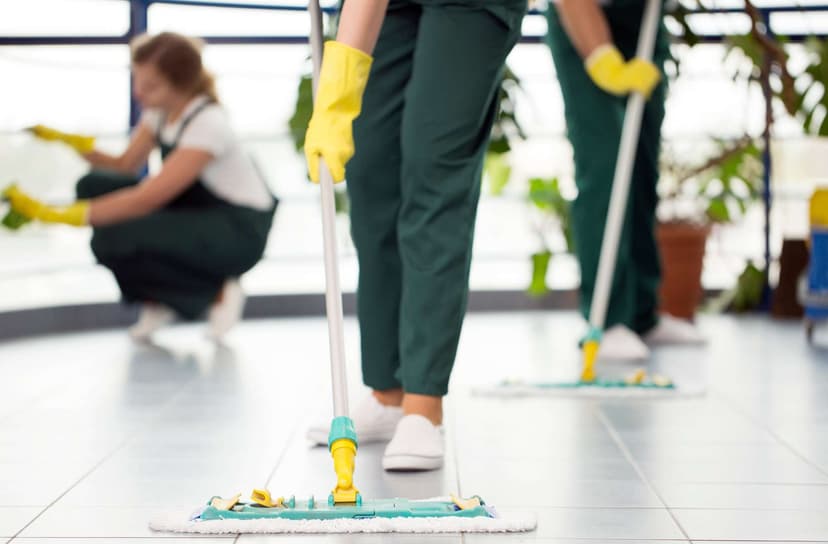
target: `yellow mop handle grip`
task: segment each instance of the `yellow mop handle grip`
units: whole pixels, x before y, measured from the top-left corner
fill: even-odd
[[[337,440],[331,444],[330,449],[334,464],[334,468],[337,478],[337,485],[333,492],[334,503],[339,503],[346,502],[351,503],[356,502],[358,491],[353,485],[353,476],[355,465],[355,458],[357,450],[356,444],[351,440],[346,438]]]

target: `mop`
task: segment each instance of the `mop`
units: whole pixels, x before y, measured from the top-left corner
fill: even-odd
[[[613,276],[631,181],[645,103],[645,97],[639,93],[633,93],[628,99],[600,255],[597,276],[589,316],[589,329],[582,343],[582,370],[578,381],[541,383],[525,381],[505,381],[493,388],[476,389],[479,394],[503,396],[550,395],[611,397],[644,396],[673,396],[680,390],[667,376],[650,376],[642,369],[623,379],[605,379],[598,376],[595,368],[607,312]],[[661,11],[661,0],[648,0],[644,13],[636,56],[643,59],[652,59]],[[689,391],[688,394],[695,394],[699,391]]]
[[[516,532],[533,530],[536,525],[535,515],[519,513],[504,515],[477,496],[466,499],[454,497],[420,500],[363,498],[353,483],[357,438],[353,423],[349,416],[344,343],[342,302],[337,261],[333,181],[327,166],[321,160],[320,177],[326,281],[326,311],[328,320],[334,412],[329,439],[329,446],[337,479],[335,488],[326,500],[318,501],[313,497],[299,501],[295,497],[274,499],[266,488],[253,490],[250,501],[242,502],[240,494],[230,498],[213,497],[194,512],[172,512],[152,520],[149,525],[153,530],[189,533],[230,534],[245,533],[398,533]],[[311,37],[314,69],[314,90],[318,81],[322,50],[322,16],[318,0],[310,0],[309,7],[312,23]]]

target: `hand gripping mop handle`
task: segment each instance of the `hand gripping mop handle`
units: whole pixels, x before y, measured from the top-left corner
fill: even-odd
[[[329,498],[329,503],[352,502],[360,503],[361,498],[358,491],[353,485],[354,460],[357,447],[357,440],[352,421],[349,417],[349,410],[344,341],[342,298],[340,284],[336,243],[335,204],[332,175],[320,156],[320,179],[326,289],[326,313],[328,322],[334,415],[329,436],[329,448],[334,460],[334,466],[337,477],[337,484]],[[322,62],[323,36],[322,12],[318,0],[310,0],[308,7],[311,19],[311,31],[310,35],[313,66],[313,92],[315,100]]]
[[[638,93],[634,93],[628,99],[614,176],[610,201],[599,260],[599,264],[589,317],[591,329],[590,334],[599,333],[604,327],[616,262],[619,242],[623,224],[644,109],[645,97]],[[649,60],[653,57],[656,36],[658,31],[662,0],[647,0],[640,33],[636,57]]]

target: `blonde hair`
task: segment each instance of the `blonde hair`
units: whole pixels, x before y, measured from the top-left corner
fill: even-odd
[[[133,64],[141,64],[152,63],[162,75],[175,89],[193,95],[206,94],[214,103],[219,101],[215,86],[215,78],[203,65],[201,52],[204,44],[201,40],[170,32],[164,32],[156,35],[145,34],[137,37],[131,42],[131,55]]]

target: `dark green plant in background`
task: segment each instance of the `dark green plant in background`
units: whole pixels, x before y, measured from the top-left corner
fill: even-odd
[[[688,166],[682,161],[676,158],[675,153],[665,150],[661,158],[661,170],[659,215],[662,222],[721,223],[731,223],[744,216],[750,206],[759,200],[762,181],[762,151],[758,141],[748,135],[736,141],[715,140],[716,150],[713,157],[698,166]]]
[[[310,74],[303,74],[300,79],[297,91],[297,98],[295,103],[294,112],[288,122],[289,131],[296,151],[300,152],[304,149],[305,136],[309,122],[311,118],[313,110],[312,87],[312,78]]]
[[[562,234],[565,241],[566,252],[570,253],[574,252],[574,247],[571,214],[571,201],[565,197],[561,192],[558,178],[531,178],[529,182],[528,199],[533,208],[540,213],[541,221],[534,227],[541,247],[539,251],[531,255],[532,270],[530,284],[526,292],[533,296],[543,296],[549,292],[546,277],[550,263],[555,253],[548,242],[548,236],[552,230],[559,230]]]
[[[706,216],[710,221],[718,223],[730,222],[746,213],[749,205],[757,201],[760,195],[762,165],[761,150],[754,139],[747,138],[739,142],[734,146],[722,141],[716,142],[722,151],[716,161],[702,172],[700,178],[699,195],[707,198]]]
[[[751,311],[758,307],[761,302],[764,288],[764,270],[758,268],[753,262],[748,261],[744,269],[737,279],[736,285],[729,289],[724,291],[710,302],[707,306],[707,310],[715,312],[731,311],[740,313]]]
[[[509,162],[509,154],[512,149],[512,142],[516,140],[525,140],[527,137],[516,115],[516,105],[518,97],[522,91],[520,79],[516,75],[509,67],[505,65],[498,91],[498,113],[494,121],[484,163],[484,170],[490,194],[497,196],[501,194],[511,179],[511,166]]]
[[[710,160],[710,164],[701,177],[702,183],[699,187],[699,197],[710,198],[704,212],[708,221],[720,223],[731,221],[745,213],[748,205],[759,200],[764,173],[761,158],[766,142],[770,141],[777,112],[782,111],[800,123],[803,133],[818,136],[828,136],[828,41],[821,37],[811,36],[803,43],[808,60],[805,68],[796,73],[792,70],[788,51],[789,41],[785,36],[772,33],[763,16],[752,0],[744,0],[744,11],[750,20],[750,29],[744,34],[727,36],[724,42],[727,48],[726,60],[750,60],[748,69],[737,68],[733,74],[734,80],[744,80],[768,90],[772,99],[766,104],[761,144],[748,137],[729,144],[718,142],[720,155]],[[753,262],[747,262],[734,288],[724,293],[712,305],[717,308],[744,311],[757,307],[761,300],[767,271],[757,268]],[[694,14],[708,11],[703,3],[696,1],[677,3],[676,10],[671,15],[683,30],[683,42],[693,46],[701,41],[693,31],[688,19]]]
[[[803,73],[796,78],[797,96],[796,106],[802,117],[803,127],[807,133],[824,137],[828,135],[828,61],[828,40],[811,36],[806,42],[805,45],[810,61]]]

